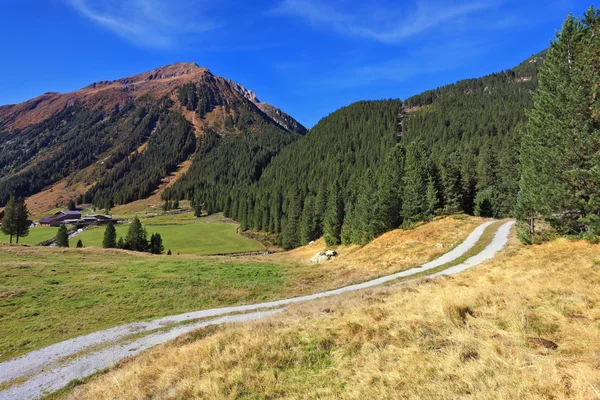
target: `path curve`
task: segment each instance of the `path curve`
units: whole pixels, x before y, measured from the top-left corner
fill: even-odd
[[[486,228],[496,221],[490,221],[480,225],[456,248],[436,259],[418,268],[414,268],[361,283],[310,295],[256,304],[209,309],[162,318],[147,322],[127,324],[71,339],[32,352],[0,364],[0,384],[18,379],[28,378],[25,382],[0,392],[0,399],[35,399],[47,393],[55,391],[63,387],[72,379],[80,379],[109,366],[128,356],[136,355],[153,346],[171,340],[180,335],[206,326],[226,323],[252,321],[281,312],[288,305],[373,287],[402,278],[422,273],[453,261],[465,254],[478,242]],[[448,268],[431,276],[455,274],[477,265],[491,258],[506,245],[510,231],[515,221],[510,221],[500,226],[489,245],[481,252],[459,265]],[[170,325],[206,318],[224,316],[220,318],[178,326],[165,330]],[[132,341],[126,341],[127,337],[148,332],[148,334]],[[223,316],[232,313],[247,313],[245,314]]]

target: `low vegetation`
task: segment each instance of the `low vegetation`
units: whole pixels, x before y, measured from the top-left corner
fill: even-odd
[[[308,259],[323,248],[322,242],[299,249],[287,256],[282,254],[265,257],[229,258],[210,258],[194,256],[153,256],[149,254],[96,248],[75,249],[75,243],[68,249],[40,247],[2,246],[0,252],[0,361],[61,340],[124,323],[225,305],[253,303],[271,299],[292,297],[347,285],[419,265],[439,255],[464,239],[480,221],[475,218],[446,218],[411,230],[391,232],[364,247],[341,247],[339,259],[326,264],[318,265],[308,263]],[[90,240],[84,238],[83,243],[89,247]],[[443,244],[445,248],[438,248],[437,243]],[[101,244],[102,234],[97,239]]]
[[[524,246],[512,238],[509,247],[488,263],[459,276],[377,289],[294,307],[284,314],[265,322],[226,327],[190,335],[146,353],[62,396],[67,399],[158,398],[267,398],[376,399],[399,398],[475,398],[479,399],[550,398],[592,399],[600,394],[600,372],[597,348],[600,338],[598,303],[600,299],[600,253],[597,245],[560,239],[540,246]]]

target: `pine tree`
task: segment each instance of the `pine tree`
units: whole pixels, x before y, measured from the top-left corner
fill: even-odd
[[[79,239],[76,245],[76,248],[83,248],[83,244],[81,239]]]
[[[162,254],[164,252],[164,248],[161,235],[157,233],[151,235],[150,244],[150,253],[158,255]]]
[[[300,196],[298,190],[294,189],[291,194],[288,205],[286,223],[282,235],[282,244],[284,249],[289,250],[297,247],[300,243],[300,220],[302,213]]]
[[[344,220],[344,201],[341,192],[340,184],[337,182],[331,186],[327,198],[327,207],[324,219],[324,237],[325,241],[328,246],[334,246],[340,244],[341,236],[341,231]]]
[[[69,247],[69,239],[67,229],[65,225],[60,225],[56,237],[56,246],[59,247]]]
[[[125,249],[125,242],[122,236],[120,236],[118,241],[117,244],[117,248],[120,249]]]
[[[352,238],[352,243],[363,245],[372,240],[375,236],[375,227],[374,214],[380,214],[376,208],[374,184],[374,176],[369,168],[361,180],[360,187],[355,208],[355,227]]]
[[[231,217],[231,209],[232,205],[231,202],[231,198],[229,195],[225,197],[225,198],[223,210],[223,216],[227,218]]]
[[[462,202],[463,196],[463,184],[460,169],[455,158],[445,159],[441,166],[440,172],[442,191],[444,202],[444,208],[443,212],[446,214],[454,214],[462,211],[463,201]]]
[[[426,195],[426,214],[432,216],[436,214],[436,210],[438,210],[439,204],[440,202],[436,185],[434,177],[431,174],[427,182]]]
[[[600,122],[597,116],[600,108],[600,94],[598,89],[599,73],[597,66],[600,62],[598,39],[600,32],[600,13],[592,7],[588,10],[583,20],[568,16],[548,52],[546,61],[539,75],[539,86],[534,95],[534,107],[528,114],[528,122],[522,139],[521,154],[519,207],[521,215],[530,213],[539,214],[558,231],[571,234],[585,232],[600,234],[600,201],[597,194],[600,175],[597,164],[600,160]],[[529,216],[531,231],[534,226]]]
[[[19,238],[29,235],[29,223],[28,219],[29,213],[26,203],[22,198],[17,198],[11,197],[4,210],[5,214],[1,227],[1,231],[5,234],[10,236],[9,243],[12,243],[13,235],[16,239],[16,243],[19,244]]]
[[[138,217],[136,216],[129,227],[127,235],[125,239],[125,248],[129,250],[143,252],[147,251],[148,247],[147,234],[140,221]]]
[[[103,244],[103,248],[117,248],[117,237],[116,230],[113,224],[109,223],[106,228],[104,233]]]
[[[406,154],[405,173],[403,177],[403,190],[402,213],[405,220],[410,221],[421,220],[426,209],[426,199],[428,172],[427,167],[426,154],[420,141],[413,141],[407,147]]]
[[[318,230],[315,215],[314,197],[306,197],[304,204],[300,226],[300,241],[301,245],[305,245],[316,239]]]
[[[171,249],[169,249],[167,253],[168,256],[171,256],[172,254]]]
[[[179,199],[175,199],[173,203],[173,209],[179,209],[180,207],[179,203]]]
[[[375,235],[377,235],[396,228],[400,226],[402,222],[402,178],[404,173],[405,153],[405,149],[403,145],[397,144],[391,151],[382,167],[378,181],[378,187],[376,197],[376,203],[377,207],[373,214]]]
[[[327,186],[325,180],[323,180],[317,192],[316,198],[314,206],[315,222],[316,229],[315,236],[319,237],[323,235],[324,225],[324,217],[326,212],[327,206]]]

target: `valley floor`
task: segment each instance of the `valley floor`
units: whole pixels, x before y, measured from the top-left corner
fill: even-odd
[[[539,246],[523,246],[512,236],[506,249],[490,262],[456,276],[372,289],[291,307],[284,313],[262,322],[204,329],[152,350],[59,396],[69,399],[156,398],[279,398],[284,399],[317,398],[331,399],[448,398],[506,399],[521,398],[562,398],[585,399],[598,398],[600,391],[600,308],[600,247],[586,243],[558,240]]]
[[[184,256],[157,256],[117,250],[3,246],[0,252],[0,361],[73,337],[130,322],[144,321],[185,312],[222,306],[254,303],[313,293],[363,281],[407,269],[431,260],[461,242],[483,220],[476,218],[454,218],[450,217],[425,224],[413,230],[390,232],[363,248],[340,248],[340,258],[325,264],[317,265],[308,263],[308,259],[323,248],[324,244],[317,243],[288,255],[240,258]],[[161,216],[152,220],[159,227]]]
[[[494,223],[490,221],[476,228],[464,242],[443,256],[418,268],[405,271],[393,275],[337,290],[294,299],[241,307],[232,307],[228,309],[217,309],[160,319],[147,324],[135,324],[100,332],[55,345],[27,355],[22,358],[2,364],[4,371],[0,377],[6,390],[2,393],[10,398],[36,398],[40,388],[44,387],[50,390],[55,390],[66,384],[69,377],[82,378],[128,355],[136,354],[154,344],[177,337],[182,333],[192,331],[198,328],[228,322],[245,321],[267,316],[277,311],[255,311],[257,310],[283,306],[306,300],[328,296],[375,286],[406,276],[417,275],[424,271],[434,271],[445,266],[450,267],[447,271],[459,272],[463,268],[475,265],[491,257],[503,247],[512,223]],[[475,248],[478,254],[453,268],[452,262],[468,255]],[[251,312],[246,314],[228,316],[204,322],[202,318],[227,314],[234,312]],[[482,241],[489,244],[482,251],[475,246]],[[191,321],[192,325],[176,325],[184,321]],[[26,383],[20,384],[20,379],[26,379]],[[53,361],[58,364],[52,366]]]

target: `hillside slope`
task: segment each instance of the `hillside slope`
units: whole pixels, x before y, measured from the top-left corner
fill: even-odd
[[[526,119],[525,111],[532,105],[532,93],[537,86],[537,75],[545,56],[544,52],[532,57],[513,69],[474,79],[465,80],[414,96],[406,100],[362,101],[343,108],[322,119],[305,137],[283,150],[265,169],[257,183],[243,190],[216,189],[205,182],[192,179],[183,187],[174,186],[172,194],[177,197],[190,196],[196,186],[201,203],[209,198],[211,203],[246,227],[278,234],[284,246],[290,248],[315,240],[324,233],[327,199],[335,191],[343,209],[338,217],[345,233],[336,232],[336,240],[362,244],[384,232],[398,227],[405,221],[417,221],[439,214],[466,213],[501,218],[511,215],[516,201],[519,178],[517,166],[519,157],[520,133]]]
[[[106,399],[116,396],[186,398],[321,398],[325,399],[448,398],[508,399],[517,398],[594,398],[600,389],[600,373],[597,356],[593,350],[600,339],[597,327],[600,275],[598,271],[598,245],[560,240],[536,247],[525,247],[513,239],[508,248],[493,260],[459,276],[373,290],[333,300],[329,299],[298,307],[266,322],[203,330],[151,351],[76,389],[67,398]]]
[[[249,141],[267,153],[266,161],[307,131],[291,117],[274,107],[260,102],[254,94],[238,84],[215,75],[193,63],[178,63],[138,75],[109,82],[98,82],[70,94],[49,93],[21,104],[0,107],[0,205],[4,204],[10,195],[29,196],[40,192],[64,178],[69,178],[65,184],[74,188],[72,197],[81,196],[80,200],[102,207],[108,204],[121,204],[144,198],[156,190],[166,176],[186,162],[198,159],[195,155],[205,142],[205,135],[240,137],[250,137]],[[262,160],[236,166],[241,170],[250,169],[260,174]],[[86,188],[93,186],[88,192],[74,190],[77,183]]]

